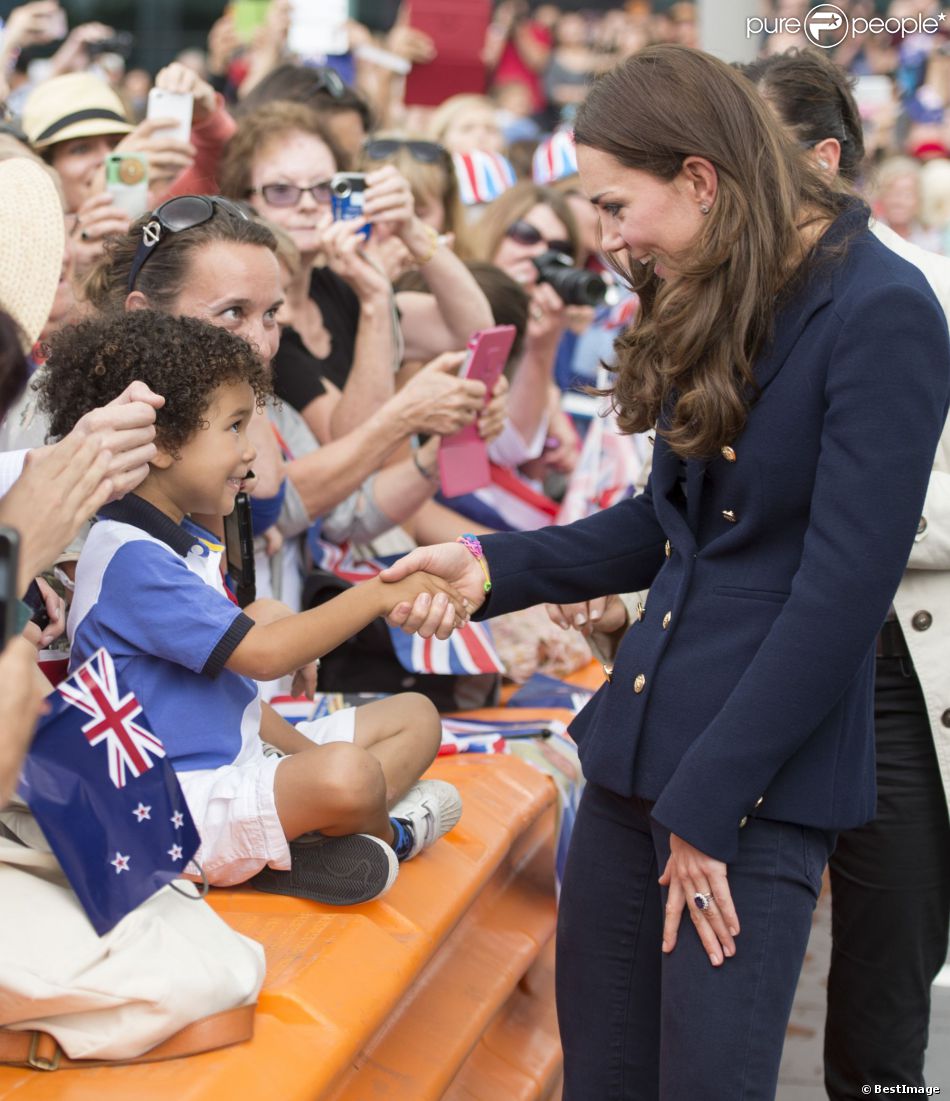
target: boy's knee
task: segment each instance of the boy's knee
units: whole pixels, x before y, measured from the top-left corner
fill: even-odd
[[[441,720],[437,709],[430,699],[421,693],[410,692],[400,694],[399,699],[403,701],[407,713],[410,717],[407,725],[410,730],[414,729],[423,731],[429,736],[441,740]]]
[[[367,751],[349,743],[333,743],[322,748],[319,775],[324,797],[343,813],[358,813],[367,809],[372,809],[385,802],[386,792],[385,778],[379,761]]]

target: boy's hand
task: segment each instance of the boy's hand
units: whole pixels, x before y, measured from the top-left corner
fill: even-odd
[[[389,589],[420,574],[426,576],[435,575],[451,586],[453,593],[458,593],[465,602],[466,617],[481,606],[487,596],[484,590],[485,576],[479,563],[466,547],[456,542],[418,548],[380,573],[379,578]],[[423,637],[447,638],[453,628],[446,625],[447,614],[439,614],[439,607],[431,596],[427,597],[425,590],[418,590],[414,600],[408,593],[398,602],[389,602],[388,624],[402,628],[407,633],[418,633]]]
[[[421,570],[410,574],[400,580],[387,583],[379,580],[381,615],[389,617],[399,605],[413,606],[430,614],[437,627],[434,633],[441,639],[448,638],[454,629],[464,623],[468,617],[466,600],[453,586],[439,577]]]

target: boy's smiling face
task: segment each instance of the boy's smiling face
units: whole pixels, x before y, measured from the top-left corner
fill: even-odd
[[[150,474],[138,491],[177,523],[187,514],[226,515],[233,511],[235,498],[256,456],[256,451],[247,439],[247,428],[256,404],[253,390],[247,382],[235,381],[220,385],[213,393],[211,402],[203,417],[204,425],[179,450],[177,458],[160,448],[158,456],[152,461]]]

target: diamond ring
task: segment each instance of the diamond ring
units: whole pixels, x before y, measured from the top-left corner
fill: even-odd
[[[713,894],[695,893],[693,900],[696,908],[702,911],[705,911],[711,908],[713,899]]]

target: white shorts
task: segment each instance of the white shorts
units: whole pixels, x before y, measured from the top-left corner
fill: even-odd
[[[214,769],[178,772],[178,777],[202,841],[195,860],[202,868],[210,885],[227,886],[244,882],[268,865],[284,871],[290,868],[290,851],[276,808],[274,793],[274,775],[283,757],[264,757],[261,742],[244,744],[237,759],[231,764]],[[356,708],[347,708],[324,718],[300,724],[297,729],[317,745],[354,741]]]

